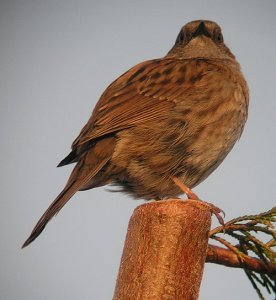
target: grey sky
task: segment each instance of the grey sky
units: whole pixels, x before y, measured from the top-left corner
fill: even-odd
[[[128,221],[134,208],[144,201],[134,201],[119,193],[110,193],[103,188],[78,193],[49,224],[41,236],[27,248],[21,251],[20,246],[38,219],[59,192],[67,180],[71,167],[56,169],[56,165],[68,152],[71,143],[87,120],[98,98],[110,82],[138,62],[165,55],[173,44],[181,26],[189,21],[202,18],[214,20],[221,25],[226,43],[239,60],[250,88],[250,109],[248,122],[242,138],[220,168],[195,190],[203,200],[212,202],[226,211],[228,219],[245,214],[253,214],[270,209],[275,204],[276,170],[275,150],[276,146],[275,124],[276,116],[275,86],[276,54],[276,1],[270,1],[102,1],[44,1],[40,0],[10,1],[0,2],[0,108],[1,157],[0,264],[0,298],[5,300],[40,299],[44,300],[111,299],[114,287]],[[244,299],[259,299],[242,271],[206,264],[200,299]],[[213,226],[218,224],[214,217]]]

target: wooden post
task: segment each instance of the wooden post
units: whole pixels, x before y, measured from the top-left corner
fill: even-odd
[[[211,211],[209,206],[203,202],[190,200],[185,201],[181,200],[166,200],[147,203],[136,208],[130,220],[122,257],[113,300],[149,300],[154,299],[158,300],[162,299],[167,300],[191,300],[198,299],[200,285],[206,256],[208,241],[208,235],[211,223]]]

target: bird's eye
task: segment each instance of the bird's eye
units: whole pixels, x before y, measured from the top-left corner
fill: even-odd
[[[219,43],[223,42],[223,36],[221,32],[216,32],[218,33],[215,33],[214,37],[215,41]]]
[[[176,44],[183,45],[187,44],[189,42],[191,38],[191,34],[189,32],[181,30],[181,31],[178,36],[176,40]]]
[[[176,44],[184,44],[185,37],[183,31],[181,31],[178,36],[176,42]]]

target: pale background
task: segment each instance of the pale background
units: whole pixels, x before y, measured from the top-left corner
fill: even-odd
[[[25,1],[1,0],[0,5],[0,70],[1,154],[0,267],[0,298],[4,300],[35,300],[111,299],[128,222],[133,210],[141,201],[134,201],[121,194],[112,194],[101,188],[76,194],[57,217],[52,220],[41,236],[28,248],[21,250],[20,246],[38,219],[62,188],[71,170],[71,166],[55,169],[56,164],[69,152],[69,146],[87,120],[98,98],[110,82],[136,63],[165,55],[173,44],[181,26],[192,20],[202,18],[217,21],[223,29],[225,40],[239,60],[249,84],[251,93],[250,114],[243,137],[219,169],[195,190],[204,199],[213,202],[227,212],[227,220],[239,215],[256,213],[270,209],[275,203],[276,137],[275,133],[276,111],[275,87],[276,51],[276,1],[108,1]],[[259,299],[242,271],[207,264],[202,282],[200,299]],[[267,299],[275,298],[270,295]]]

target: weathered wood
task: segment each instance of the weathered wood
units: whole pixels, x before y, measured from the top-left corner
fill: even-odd
[[[198,298],[200,285],[205,261],[208,242],[208,235],[211,223],[211,211],[208,205],[203,202],[190,200],[186,201],[180,200],[168,200],[148,203],[140,206],[136,208],[130,220],[113,300],[138,300],[157,299],[193,300]]]

